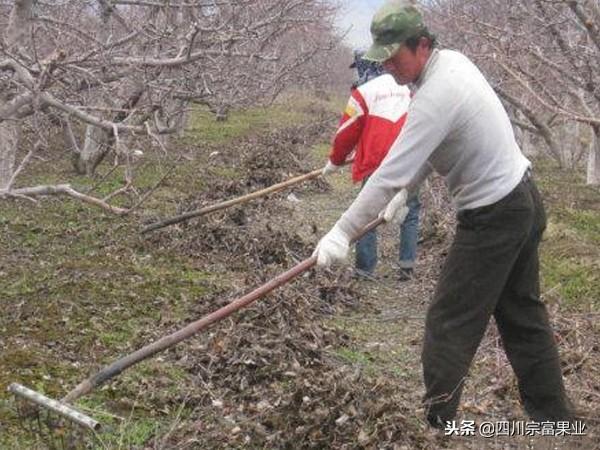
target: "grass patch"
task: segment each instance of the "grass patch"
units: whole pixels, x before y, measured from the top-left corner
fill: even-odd
[[[129,449],[133,447],[140,446],[146,442],[156,433],[160,426],[155,420],[151,418],[128,421],[121,425],[113,438],[103,442],[103,443],[107,448],[122,449]]]
[[[159,421],[153,415],[145,416],[134,405],[126,419],[113,424],[110,428],[97,437],[97,441],[100,445],[96,448],[102,449],[127,450],[134,448],[146,448],[145,446],[152,438],[168,436],[168,431],[176,428],[177,424],[185,420],[189,415],[188,409],[182,404],[176,409],[167,414],[163,414]],[[168,448],[157,441],[157,448]]]
[[[245,135],[262,131],[273,128],[280,128],[294,125],[312,120],[318,111],[336,112],[341,111],[346,100],[334,96],[327,98],[308,98],[305,93],[298,93],[282,97],[270,106],[250,108],[243,110],[235,110],[230,112],[226,121],[216,121],[214,115],[206,107],[199,107],[194,110],[183,142],[190,144],[201,142],[209,144],[222,144]]]
[[[141,329],[140,324],[136,321],[131,319],[117,324],[111,329],[105,331],[101,331],[98,336],[99,341],[106,347],[115,348],[125,347],[134,335],[135,336],[137,330]]]
[[[241,111],[231,111],[226,121],[216,121],[214,115],[205,108],[198,108],[194,110],[183,142],[188,143],[205,142],[209,144],[222,144],[253,132],[259,132],[267,128],[287,126],[300,122],[306,119],[302,110],[293,108],[287,105],[275,105],[268,108],[259,107]]]
[[[335,350],[335,354],[345,361],[351,364],[356,364],[364,366],[369,366],[372,361],[372,357],[368,354],[364,352],[347,348],[340,348]]]
[[[584,210],[580,209],[566,208],[556,212],[557,218],[575,232],[577,233],[579,238],[593,244],[600,245],[600,211]]]
[[[219,178],[233,180],[238,179],[240,175],[239,171],[232,167],[214,167],[209,169],[211,175]]]
[[[542,289],[548,299],[560,302],[568,311],[599,311],[600,304],[600,188],[586,185],[582,171],[568,170],[560,170],[547,159],[535,163],[537,181],[545,201],[548,215],[548,225],[541,248],[541,267]]]
[[[550,291],[554,296],[558,295],[564,307],[571,310],[596,311],[600,310],[600,265],[599,261],[588,260],[577,257],[558,256],[545,251],[542,255],[542,279],[545,290]]]

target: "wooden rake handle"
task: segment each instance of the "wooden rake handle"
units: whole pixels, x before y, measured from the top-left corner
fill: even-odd
[[[127,368],[192,336],[210,325],[223,319],[242,308],[251,304],[276,288],[286,283],[314,266],[318,259],[313,255],[249,293],[235,300],[215,311],[189,324],[183,328],[122,358],[107,366],[78,385],[62,399],[62,402],[69,403],[88,393],[96,387],[119,374]],[[352,240],[352,243],[359,239],[367,232],[374,229],[383,222],[383,218],[377,218],[365,226]]]
[[[307,173],[270,186],[266,188],[232,199],[220,202],[203,208],[178,215],[149,225],[143,228],[140,232],[142,234],[191,219],[192,218],[204,215],[252,200],[268,194],[282,190],[290,186],[312,179],[316,178],[322,174],[322,167]],[[351,164],[354,160],[348,160],[343,165]]]

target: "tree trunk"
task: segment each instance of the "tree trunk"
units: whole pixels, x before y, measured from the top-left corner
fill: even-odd
[[[78,174],[90,176],[94,174],[96,168],[104,158],[109,150],[108,135],[106,131],[93,125],[88,124],[85,129],[84,142],[83,147],[79,153],[72,154],[72,160],[74,168]],[[98,40],[101,42],[107,42],[110,34],[108,26],[113,9],[110,2],[104,1],[100,1],[99,5],[100,7],[99,13],[101,18],[102,24],[98,34]]]
[[[600,126],[594,126],[592,140],[591,144],[589,148],[587,170],[586,184],[590,185],[600,185]]]
[[[79,154],[75,154],[73,160],[73,165],[78,174],[84,174],[89,176],[93,175],[97,167],[104,158],[109,150],[107,132],[97,126],[88,125],[86,128],[83,148]]]
[[[11,121],[6,121],[1,123],[0,124],[0,190],[7,188],[15,169],[15,164],[16,154],[19,142],[20,132],[20,126]]]
[[[11,47],[24,44],[23,39],[27,40],[31,25],[30,22],[32,14],[32,10],[34,5],[34,0],[15,0],[14,4],[9,17],[8,26],[5,31],[5,41],[8,46]]]
[[[7,188],[15,170],[16,153],[19,145],[21,127],[19,123],[11,120],[0,121],[0,189]],[[27,42],[31,26],[30,21],[32,13],[33,4],[33,0],[15,0],[11,10],[7,26],[4,30],[4,42],[0,42],[4,46],[12,52],[16,46],[23,45]],[[7,99],[5,92],[0,92],[3,98],[0,102],[1,106]]]

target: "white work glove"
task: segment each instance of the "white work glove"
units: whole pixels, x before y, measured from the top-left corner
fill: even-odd
[[[387,222],[402,223],[406,217],[409,211],[409,209],[406,205],[408,194],[407,189],[403,189],[397,193],[383,210],[380,212],[379,217],[384,219]]]
[[[339,170],[343,166],[339,165],[340,166],[333,164],[329,159],[327,163],[325,166],[322,170],[322,175],[325,176],[329,174],[333,173]]]
[[[313,253],[313,256],[317,255],[317,265],[327,267],[337,262],[344,263],[348,258],[350,239],[348,235],[336,224],[319,242]]]

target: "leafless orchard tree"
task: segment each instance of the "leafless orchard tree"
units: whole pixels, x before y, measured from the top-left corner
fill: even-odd
[[[127,164],[137,140],[153,140],[167,154],[164,137],[182,129],[192,104],[205,104],[219,117],[225,116],[229,108],[270,102],[287,87],[313,83],[323,72],[323,67],[313,63],[329,53],[334,59],[339,53],[335,47],[339,42],[331,25],[334,11],[330,3],[322,0],[66,0],[51,2],[32,0],[0,1],[0,23],[4,24],[0,53],[0,197],[27,196],[62,193],[95,203],[111,211],[122,214],[128,211],[110,206],[107,201],[93,198],[74,191],[69,185],[14,187],[15,180],[39,148],[48,148],[48,143],[59,131],[77,173],[92,175],[110,151],[119,163]],[[16,161],[18,147],[29,148],[26,158]],[[131,184],[131,172],[127,169],[124,190]],[[26,135],[31,143],[21,142]]]
[[[576,166],[587,156],[587,183],[600,184],[600,57],[600,6],[596,0],[435,0],[423,2],[446,46],[461,49],[478,63],[508,107],[514,123],[521,131],[525,145],[530,138],[543,140],[550,155],[562,166]]]

